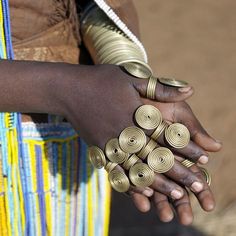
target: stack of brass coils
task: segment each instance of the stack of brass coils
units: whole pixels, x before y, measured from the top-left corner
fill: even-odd
[[[88,10],[83,14],[82,19],[81,27],[83,40],[93,60],[97,64],[110,64],[121,65],[126,63],[130,63],[129,66],[133,64],[137,73],[137,77],[144,72],[145,76],[143,77],[148,78],[152,74],[152,70],[145,61],[144,55],[140,48],[123,33],[106,15],[101,9],[94,5]]]
[[[174,163],[174,156],[170,149],[165,147],[161,147],[156,143],[161,134],[165,134],[166,138],[171,146],[178,148],[188,143],[189,139],[185,139],[188,137],[188,129],[184,126],[180,124],[174,124],[170,125],[162,119],[161,112],[155,107],[151,105],[142,105],[135,111],[134,118],[137,126],[131,126],[122,130],[118,138],[112,138],[106,143],[104,153],[100,148],[93,146],[89,148],[89,159],[95,168],[100,168],[104,167],[108,174],[111,185],[116,191],[123,192],[127,191],[131,184],[140,187],[146,187],[151,185],[154,181],[155,173],[165,173],[173,167]],[[145,133],[146,130],[153,132],[149,141]],[[191,164],[187,160],[182,163],[189,166]]]

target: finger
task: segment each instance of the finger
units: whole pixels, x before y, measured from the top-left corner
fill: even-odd
[[[184,196],[180,199],[173,201],[173,205],[175,208],[178,218],[179,222],[184,225],[190,225],[193,221],[193,215],[191,206],[190,201],[188,194],[186,190],[184,190]]]
[[[198,145],[207,151],[219,151],[222,146],[222,144],[211,137],[203,127],[196,117],[195,116],[190,107],[187,103],[183,102],[178,102],[180,103],[176,103],[168,104],[170,108],[166,110],[166,105],[161,103],[155,104],[151,104],[158,107],[162,112],[164,117],[172,122],[176,122],[184,124],[189,130],[191,135],[191,139]],[[172,115],[171,117],[168,113],[170,109],[174,111]]]
[[[163,146],[165,146],[169,148],[175,154],[183,156],[190,160],[194,162],[198,162],[202,164],[206,164],[208,161],[208,154],[204,149],[199,146],[194,142],[190,140],[188,145],[186,147],[179,149],[174,148],[167,143],[165,139],[165,135],[163,132],[158,139],[158,143],[159,143]]]
[[[165,177],[164,175],[160,174],[156,174],[155,177],[154,181],[150,187],[154,190],[163,194],[170,197],[170,198],[175,199],[179,199],[183,196],[184,192],[182,187],[179,186],[179,185]]]
[[[129,190],[127,192],[128,195],[131,195],[131,193],[138,193],[143,195],[147,197],[151,197],[152,196],[154,192],[152,188],[148,187],[139,187],[131,185],[129,188]],[[120,171],[125,172],[124,168],[122,166],[118,165],[115,168],[115,169]]]
[[[161,102],[176,102],[183,101],[189,98],[193,93],[194,92],[192,87],[190,86],[183,88],[178,88],[164,85],[159,82],[158,81],[156,86],[155,93],[155,100]],[[134,78],[134,85],[135,87],[142,97],[148,97],[146,96],[147,92],[147,88],[149,80],[142,80]]]
[[[151,197],[154,193],[154,190],[152,188],[148,187],[142,187],[144,188],[135,186],[130,186],[128,193],[129,194],[130,192],[137,193],[141,194],[147,197]]]
[[[142,99],[143,103],[146,104],[152,105],[156,107],[162,112],[163,118],[172,122],[177,122],[186,125],[190,132],[192,140],[198,145],[207,151],[218,151],[222,148],[222,143],[219,141],[217,141],[208,134],[206,130],[202,127],[201,123],[196,118],[188,104],[184,102],[174,103],[159,103],[146,99]]]
[[[157,192],[155,192],[152,198],[153,203],[156,209],[156,212],[159,218],[162,222],[169,222],[173,219],[174,215],[173,211],[168,200],[167,196],[161,193]]]
[[[150,207],[150,202],[148,198],[145,196],[139,193],[130,192],[131,196],[131,197],[136,208],[141,212],[147,212],[149,211],[151,206]]]
[[[214,151],[212,152],[218,151],[221,149],[222,145],[219,141],[217,141],[211,137],[203,127],[199,121],[194,114],[190,107],[187,103],[178,103],[180,104],[176,104],[177,108],[175,113],[174,122],[179,122],[185,125],[189,130],[191,135],[191,139],[198,145],[204,149],[208,151]]]
[[[194,193],[198,193],[204,190],[204,184],[202,178],[197,175],[189,169],[184,166],[179,162],[176,159],[174,165],[168,172],[165,173],[166,177],[167,176],[171,179],[180,184],[191,189]]]
[[[203,185],[203,190],[198,193],[195,193],[196,198],[197,196],[198,201],[201,206],[203,210],[208,211],[212,211],[215,207],[215,200],[213,194],[202,173],[198,166],[195,165],[191,167],[190,170],[195,173],[198,177],[202,179]]]

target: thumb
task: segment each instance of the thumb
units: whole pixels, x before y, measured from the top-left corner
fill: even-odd
[[[157,82],[155,90],[155,98],[154,100],[161,102],[178,102],[183,101],[187,99],[193,95],[194,91],[192,87],[190,86],[189,86],[182,88],[175,87],[162,84],[158,81]],[[147,89],[149,80],[143,79],[135,79],[134,85],[136,89],[140,94],[143,97],[147,97]]]

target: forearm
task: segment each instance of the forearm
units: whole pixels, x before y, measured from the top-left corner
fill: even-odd
[[[52,113],[56,114],[61,113],[61,108],[57,101],[57,97],[58,83],[60,83],[64,75],[63,68],[65,68],[67,64],[59,63],[46,63],[42,62],[20,61],[14,61],[0,60],[0,70],[1,74],[0,79],[0,112],[22,112],[45,113]]]

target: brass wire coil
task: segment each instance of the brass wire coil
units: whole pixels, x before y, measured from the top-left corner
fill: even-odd
[[[188,168],[189,168],[195,164],[195,163],[187,159],[185,159],[185,160],[181,162],[181,164]]]
[[[146,146],[143,147],[141,151],[136,155],[143,160],[145,160],[149,153],[153,151],[158,145],[157,144],[154,140],[150,139]]]
[[[120,164],[127,160],[129,156],[129,154],[125,152],[121,149],[119,145],[119,141],[118,138],[114,138],[110,140],[109,140],[106,145],[105,148],[105,153],[108,159],[112,162]]]
[[[81,29],[83,40],[95,64],[111,64],[120,65],[129,62],[136,63],[143,67],[142,71],[146,70],[152,73],[151,69],[145,61],[146,61],[145,57],[141,49],[120,30],[106,15],[99,7],[95,5],[85,12],[82,17]],[[138,73],[138,76],[143,76],[136,70],[135,74]]]
[[[141,161],[138,156],[137,156],[134,154],[133,154],[122,164],[124,165],[122,165],[124,169],[128,170],[136,163],[140,161]]]
[[[152,76],[150,76],[147,87],[146,96],[148,98],[154,100],[155,98],[156,89],[157,81],[158,81],[156,77]]]
[[[135,119],[138,125],[142,128],[147,130],[151,130],[154,129],[160,125],[162,121],[162,116],[160,111],[155,107],[151,105],[142,105],[136,110],[135,115]]]
[[[128,191],[129,187],[130,187],[130,183],[128,178],[124,172],[117,170],[113,170],[108,174],[108,178],[110,183],[112,187],[112,188],[119,192],[124,192]]]
[[[155,176],[153,171],[151,170],[147,164],[143,163],[137,163],[131,167],[129,171],[129,176],[130,180],[135,186],[142,187],[147,187],[151,185],[153,183],[154,179]]]
[[[175,124],[171,124],[166,130],[165,128],[165,138],[166,140],[172,147],[177,148],[183,148],[187,146],[190,140],[190,135],[189,131],[185,125],[178,123],[173,123]]]
[[[143,130],[135,126],[131,126],[124,129],[121,133],[119,137],[119,143],[120,147],[124,152],[132,154],[135,153],[139,152],[146,143],[146,136]]]
[[[188,85],[188,83],[186,81],[178,80],[171,78],[158,78],[159,82],[163,84],[168,86],[177,87],[181,88],[189,86]]]
[[[156,129],[152,134],[151,137],[153,140],[157,141],[160,136],[163,132],[169,125],[168,123],[163,120],[163,121]]]
[[[202,172],[203,173],[205,178],[208,185],[210,186],[212,181],[211,175],[209,173],[205,168],[201,167],[199,167]]]
[[[128,73],[133,76],[137,78],[144,79],[148,79],[152,74],[152,72],[148,69],[142,65],[137,63],[125,63],[121,66],[123,66],[127,73]]]
[[[148,155],[147,160],[148,166],[155,172],[160,173],[164,173],[168,171],[173,167],[174,163],[174,156],[172,152],[167,148],[163,147],[159,147],[155,149]]]
[[[108,162],[107,163],[105,167],[105,169],[109,174],[118,164],[119,163]]]
[[[88,148],[88,156],[90,161],[94,167],[99,169],[104,167],[106,164],[106,160],[105,155],[101,149],[95,146],[93,146]]]

